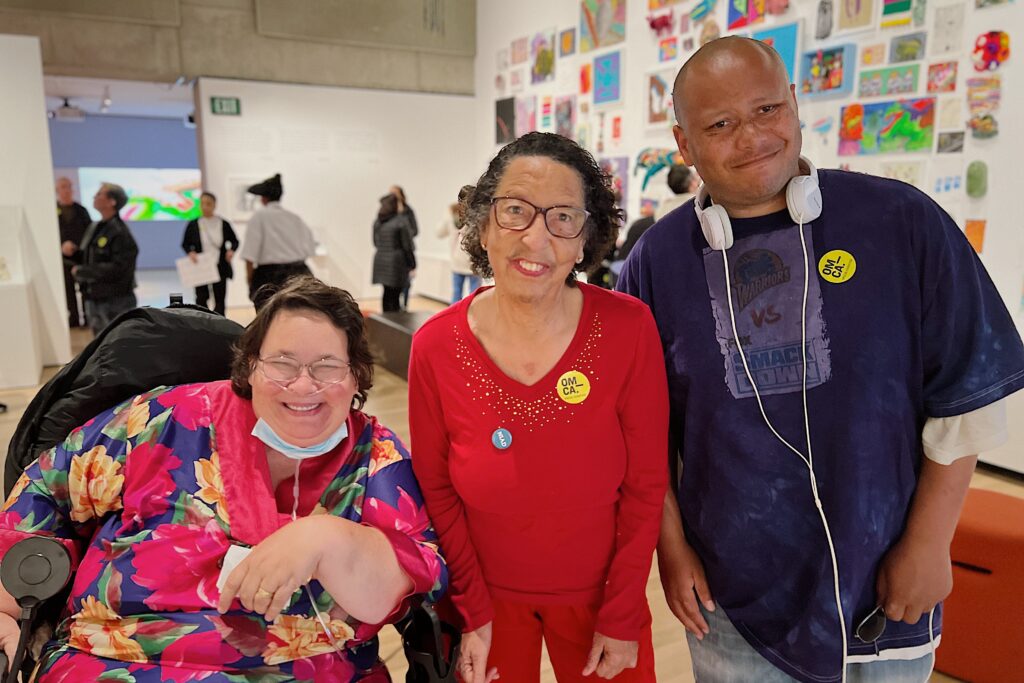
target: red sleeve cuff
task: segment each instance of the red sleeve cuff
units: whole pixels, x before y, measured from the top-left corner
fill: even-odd
[[[394,529],[389,529],[367,525],[385,535],[393,550],[400,567],[414,585],[411,594],[425,594],[430,592],[439,578],[438,572],[431,569],[423,554],[427,549],[404,533]],[[438,559],[438,569],[440,566],[440,559]]]
[[[652,619],[645,596],[630,611],[629,615],[620,615],[614,614],[604,606],[600,609],[595,626],[595,631],[610,638],[627,641],[639,641],[645,630],[651,623]]]
[[[462,632],[474,631],[486,625],[494,620],[494,609],[490,600],[473,600],[469,596],[452,592],[451,599],[462,619]]]

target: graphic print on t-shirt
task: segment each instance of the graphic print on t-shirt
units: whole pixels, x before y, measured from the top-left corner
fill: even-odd
[[[762,395],[800,392],[803,379],[801,344],[802,331],[801,310],[805,268],[796,225],[790,228],[752,235],[737,240],[728,253],[736,328],[752,374]],[[729,313],[721,251],[705,250],[704,261],[709,293],[716,322],[716,334],[724,360],[725,381],[734,398],[748,398],[754,395],[735,342]],[[827,382],[832,375],[828,336],[823,317],[820,281],[813,267],[808,286],[807,321],[807,387],[811,388]],[[810,225],[804,227],[809,255],[814,253]]]

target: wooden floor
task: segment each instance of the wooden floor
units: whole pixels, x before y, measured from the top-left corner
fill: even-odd
[[[658,682],[663,683],[687,683],[694,680],[683,629],[668,609],[663,599],[656,566],[648,583],[647,593],[654,620],[653,632]],[[378,368],[366,408],[367,412],[376,416],[408,442],[408,418],[405,380]],[[8,413],[0,415],[0,444],[7,444],[23,411],[39,387],[33,387],[11,391],[0,391],[0,402],[8,403]],[[394,681],[404,680],[406,665],[395,629],[385,628],[381,640],[381,656],[387,661]],[[1024,498],[1024,485],[1015,479],[978,470],[972,481],[972,486],[994,490]],[[91,334],[83,330],[72,330],[73,353],[79,352],[91,338]],[[441,304],[425,299],[413,299],[410,307],[416,310],[441,310]],[[228,316],[243,324],[250,322],[253,316],[252,309],[231,309]],[[550,665],[545,661],[542,677],[543,683],[556,683]],[[941,674],[933,674],[931,682],[951,682],[957,680]],[[360,302],[363,309],[378,310],[379,301]],[[41,380],[42,385],[56,372],[56,368],[47,368]]]

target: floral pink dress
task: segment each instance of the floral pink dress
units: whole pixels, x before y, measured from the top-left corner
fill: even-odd
[[[235,395],[227,381],[156,389],[124,403],[73,431],[63,443],[44,453],[22,475],[0,513],[0,553],[29,534],[57,537],[70,550],[75,571],[66,617],[42,662],[40,682],[115,681],[127,683],[204,681],[208,683],[302,681],[321,683],[391,680],[377,654],[378,625],[361,623],[333,609],[334,599],[314,580],[309,587],[342,653],[336,653],[304,591],[299,591],[273,624],[235,604],[224,616],[216,611],[221,562],[232,543],[252,547],[291,520],[293,481],[290,477],[273,491],[263,445],[249,434],[256,421],[250,402]],[[361,412],[352,411],[348,419],[349,437],[327,455],[301,463],[299,515],[330,514],[383,530],[413,585],[413,594],[437,600],[447,584],[447,574],[404,446],[392,432]],[[391,616],[400,617],[404,603]]]

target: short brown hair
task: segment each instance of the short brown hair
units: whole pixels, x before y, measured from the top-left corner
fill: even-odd
[[[241,398],[252,399],[252,389],[249,378],[253,371],[263,342],[272,322],[280,311],[312,311],[324,314],[336,328],[345,332],[347,339],[350,371],[356,379],[357,389],[353,403],[355,409],[361,409],[367,398],[367,392],[372,386],[373,360],[366,337],[363,316],[357,304],[350,294],[344,290],[330,286],[311,276],[302,276],[291,279],[260,308],[254,320],[245,330],[234,345],[231,378],[232,388]]]
[[[481,232],[486,228],[491,212],[491,200],[509,164],[517,157],[530,156],[545,157],[569,167],[578,173],[582,182],[585,208],[590,214],[584,230],[584,258],[567,276],[567,284],[575,281],[575,272],[586,272],[596,268],[614,245],[624,214],[617,205],[609,176],[603,171],[589,152],[570,139],[551,133],[531,132],[510,143],[500,150],[474,188],[461,201],[466,210],[466,227],[462,239],[462,247],[469,254],[474,272],[483,277],[493,277],[493,271],[486,252],[480,242]]]

